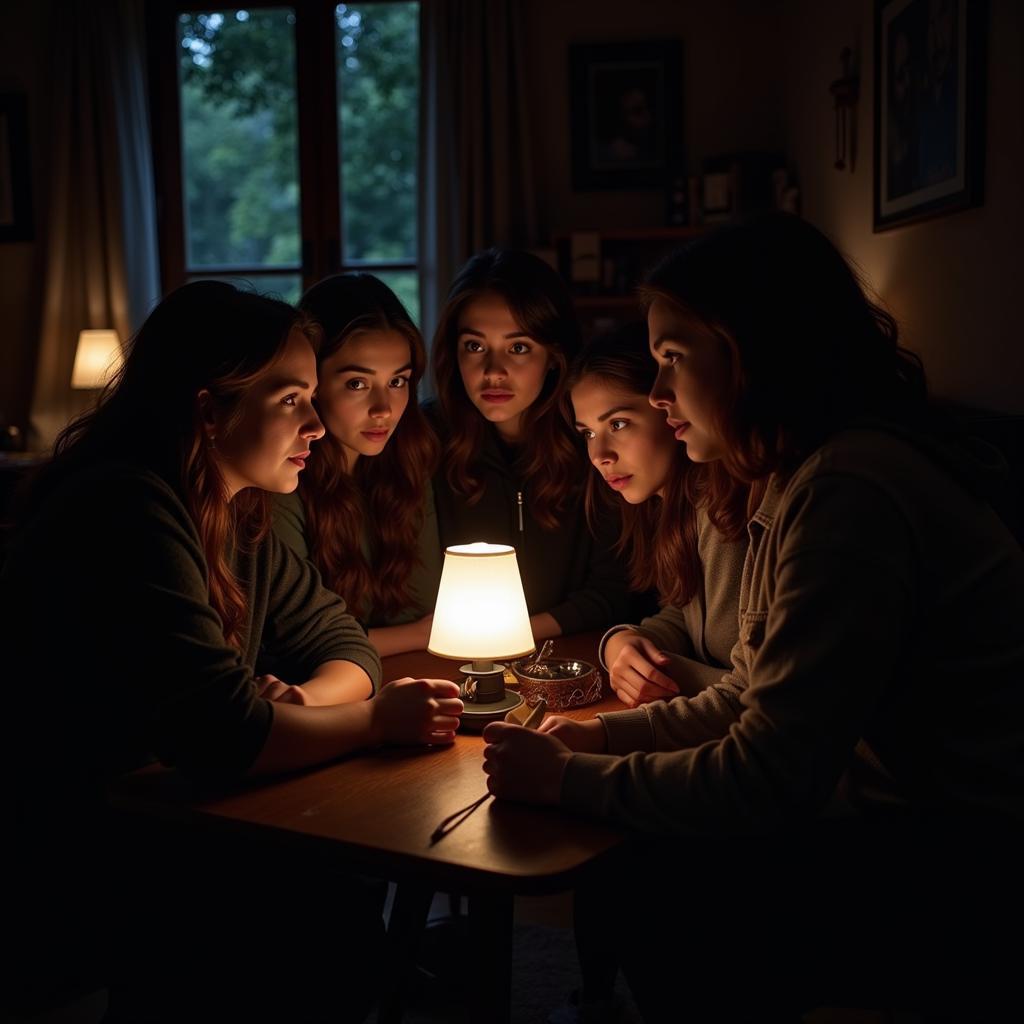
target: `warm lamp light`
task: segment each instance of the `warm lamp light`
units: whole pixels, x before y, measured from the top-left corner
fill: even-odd
[[[123,356],[118,335],[115,330],[104,329],[80,331],[71,381],[72,389],[98,389],[104,387],[119,369],[123,363]]]
[[[511,546],[479,543],[447,547],[427,650],[436,656],[472,662],[460,667],[467,678],[463,690],[467,704],[461,720],[469,727],[499,718],[523,701],[519,694],[504,692],[504,666],[493,664],[496,658],[520,658],[534,651],[535,645],[515,552]]]

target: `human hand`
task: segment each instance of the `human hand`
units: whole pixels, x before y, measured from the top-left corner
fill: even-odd
[[[371,701],[371,731],[373,742],[396,744],[424,743],[437,744],[453,742],[463,708],[458,685],[447,680],[404,677],[387,683]]]
[[[583,722],[557,715],[547,717],[538,730],[550,734],[562,742],[573,752],[594,753],[607,753],[607,735],[603,723],[597,718]]]
[[[657,700],[667,700],[679,695],[679,688],[675,681],[661,669],[670,663],[670,658],[656,647],[652,640],[635,633],[629,633],[618,643],[618,651],[610,656],[606,646],[606,662],[610,665],[609,680],[612,688],[620,700],[629,708]],[[609,640],[609,647],[615,638]]]
[[[313,703],[301,686],[287,684],[271,673],[255,677],[257,689],[257,696],[276,702],[303,705],[308,705]]]
[[[487,784],[489,792],[499,798],[539,804],[558,804],[560,797],[562,776],[572,751],[552,734],[502,722],[491,722],[485,729],[483,735],[486,742],[483,770],[488,777]]]

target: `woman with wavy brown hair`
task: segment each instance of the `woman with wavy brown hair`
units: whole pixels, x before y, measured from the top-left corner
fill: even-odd
[[[671,256],[651,274],[646,289],[650,346],[659,368],[650,396],[693,462],[720,464],[734,480],[754,485],[748,526],[750,545],[741,580],[739,636],[728,673],[696,695],[605,714],[590,723],[550,717],[539,731],[494,722],[485,730],[488,789],[500,798],[550,804],[658,839],[614,864],[614,878],[595,878],[591,889],[646,1021],[774,1019],[820,1005],[904,1005],[956,1019],[999,1019],[1020,1000],[1014,986],[1017,947],[987,925],[994,913],[1015,921],[1024,911],[1020,866],[1024,795],[1024,553],[988,501],[1002,483],[998,455],[968,438],[929,404],[921,361],[901,347],[895,319],[869,297],[856,273],[822,232],[794,216],[772,215],[708,234]],[[681,919],[697,923],[672,952],[694,983],[684,985],[644,941],[621,942],[622,936],[654,935]],[[621,878],[650,880],[645,900]],[[663,872],[681,863],[689,867],[681,881]]]
[[[48,926],[79,938],[85,949],[107,948],[112,1017],[119,1019],[222,1019],[238,1012],[250,1019],[319,1018],[336,997],[336,965],[347,964],[357,989],[371,977],[382,924],[370,897],[359,884],[317,889],[335,909],[307,912],[287,898],[284,878],[296,870],[251,836],[236,843],[122,829],[106,810],[105,785],[111,778],[157,759],[203,782],[221,782],[303,768],[382,742],[451,742],[461,708],[454,683],[437,680],[400,680],[380,690],[380,659],[343,603],[271,530],[268,494],[293,491],[323,427],[313,407],[316,326],[289,305],[214,282],[196,282],[173,292],[154,309],[133,340],[123,369],[95,409],[68,426],[29,494],[0,577],[0,617],[9,629],[5,667],[19,686],[7,688],[7,716],[20,724],[4,745],[5,777],[21,779],[15,799],[19,861],[30,879],[23,950],[45,945]],[[301,986],[279,972],[251,970],[253,950],[286,934],[305,934]],[[290,681],[255,674],[265,655],[295,669]],[[334,878],[333,870],[311,858],[300,867],[306,878]],[[323,919],[348,921],[354,932],[317,932]],[[152,1005],[122,1004],[148,987]],[[274,896],[264,886],[269,874],[278,879]]]
[[[435,334],[431,355],[438,402],[428,407],[443,441],[443,465],[434,482],[441,539],[444,545],[484,540],[515,546],[535,639],[603,627],[623,616],[629,605],[625,566],[613,549],[618,530],[614,515],[599,515],[593,534],[587,526],[583,499],[584,471],[577,440],[568,420],[565,385],[566,368],[579,350],[580,338],[568,291],[558,274],[539,258],[523,251],[491,249],[472,257],[453,282]]]
[[[416,400],[416,388],[425,370],[426,356],[421,335],[396,295],[372,274],[335,275],[316,284],[298,304],[324,331],[317,362],[319,385],[315,403],[327,434],[313,449],[297,492],[276,499],[275,530],[299,555],[312,559],[324,580],[368,627],[370,640],[382,656],[426,648],[442,560],[430,478],[437,462],[437,440]]]
[[[682,694],[689,697],[719,679],[738,636],[737,613],[740,574],[746,549],[746,487],[709,467],[692,464],[665,421],[665,415],[647,400],[658,370],[648,348],[646,325],[639,321],[598,338],[586,346],[571,367],[567,381],[576,425],[595,471],[587,476],[586,495],[588,515],[609,504],[620,508],[623,529],[615,548],[629,560],[632,587],[638,591],[655,589],[662,609],[637,624],[616,625],[603,636],[598,655],[620,700],[629,707]],[[727,498],[714,523],[706,510],[711,492],[724,487]]]

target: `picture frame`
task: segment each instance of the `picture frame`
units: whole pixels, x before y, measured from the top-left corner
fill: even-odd
[[[33,235],[30,182],[30,163],[28,141],[27,98],[23,93],[0,94],[0,242],[15,242],[32,241]]]
[[[987,0],[875,0],[874,115],[874,232],[878,232],[978,205],[983,203],[985,141],[984,120]]]
[[[664,188],[682,147],[681,103],[682,99],[682,46],[679,40],[597,44],[570,45],[570,133],[572,144],[572,183],[575,190]]]

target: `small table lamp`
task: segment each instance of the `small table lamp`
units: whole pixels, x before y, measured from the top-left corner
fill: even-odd
[[[461,723],[468,729],[480,729],[489,721],[502,719],[507,712],[523,703],[521,696],[514,692],[506,693],[504,685],[504,665],[494,663],[495,658],[520,658],[534,651],[535,645],[514,548],[508,546],[478,543],[447,547],[428,645],[428,652],[441,657],[472,662],[459,668],[467,677],[462,687],[466,704]]]
[[[82,330],[79,335],[71,382],[72,389],[102,389],[120,368],[123,363],[123,356],[117,331],[108,329],[100,330]]]

